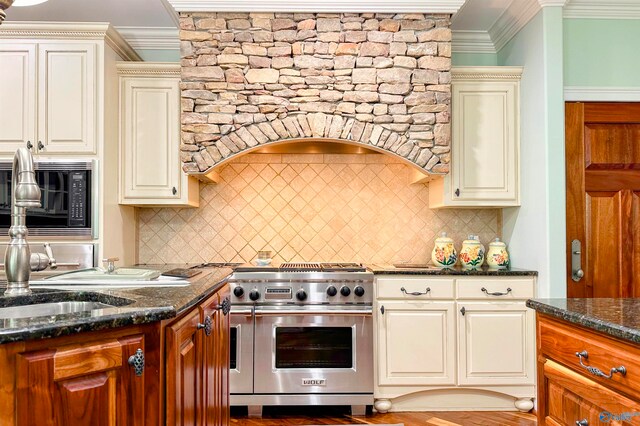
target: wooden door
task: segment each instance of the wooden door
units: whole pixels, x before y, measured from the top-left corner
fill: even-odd
[[[212,333],[204,338],[203,353],[204,383],[204,394],[205,400],[203,425],[208,426],[225,426],[229,424],[230,411],[228,390],[229,382],[229,315],[227,311],[223,311],[222,306],[224,300],[229,300],[229,288],[227,285],[201,307],[204,316],[212,319]]]
[[[204,329],[199,328],[201,314],[197,308],[192,312],[166,329],[166,416],[166,424],[173,426],[200,426],[202,422],[203,387],[202,380],[202,349]]]
[[[378,323],[378,380],[380,385],[455,385],[455,367],[456,363],[455,344],[455,302],[391,301],[379,300]]]
[[[36,44],[4,44],[0,45],[0,75],[2,83],[0,87],[0,154],[13,154],[17,148],[26,146],[28,140],[35,144],[36,127],[35,120],[36,112],[35,108],[36,102]]]
[[[96,44],[91,42],[85,43],[64,43],[39,43],[38,106],[38,142],[42,142],[40,151],[44,153],[96,153],[97,118],[98,88],[100,84],[97,77],[96,54]]]
[[[458,302],[458,348],[459,354],[458,383],[462,385],[512,385],[535,384],[535,345],[532,337],[535,324],[534,312],[526,307],[523,302]]]
[[[16,360],[17,375],[16,414],[16,426],[142,426],[145,422],[145,400],[144,371],[141,376],[136,376],[133,367],[128,364],[128,359],[139,349],[144,349],[144,335],[136,335],[123,338],[116,338],[35,351],[18,354]]]
[[[567,103],[565,109],[567,204],[567,297],[640,297],[640,103]],[[577,282],[572,279],[571,244],[573,240],[581,241],[583,278]]]

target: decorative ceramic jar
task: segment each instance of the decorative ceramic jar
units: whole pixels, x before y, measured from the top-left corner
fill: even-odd
[[[471,269],[480,268],[484,261],[485,251],[477,236],[469,235],[468,239],[463,241],[462,247],[459,254],[460,262],[463,268]]]
[[[455,249],[453,240],[447,236],[446,232],[442,232],[440,237],[435,240],[435,245],[432,254],[432,261],[434,265],[447,268],[454,266],[457,260],[457,253]]]
[[[487,254],[487,263],[490,268],[495,269],[507,269],[509,266],[509,256],[506,244],[497,237],[494,241],[489,244],[489,248]]]

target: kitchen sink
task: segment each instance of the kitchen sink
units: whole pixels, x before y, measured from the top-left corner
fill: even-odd
[[[97,268],[90,268],[56,274],[45,278],[44,281],[91,281],[95,280],[102,281],[148,281],[157,279],[160,275],[160,271],[147,269],[131,268],[118,268],[111,272],[99,267]]]
[[[116,307],[116,306],[100,302],[90,301],[63,301],[58,302],[34,304],[5,307],[0,308],[0,319],[17,319],[37,317],[51,316],[96,310]]]

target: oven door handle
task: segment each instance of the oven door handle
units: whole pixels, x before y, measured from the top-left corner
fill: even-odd
[[[317,309],[312,310],[304,309],[279,309],[275,310],[271,309],[264,309],[256,308],[255,313],[256,317],[267,316],[300,315],[298,316],[313,315],[330,315],[353,316],[372,316],[372,307],[368,307],[361,309],[325,309],[327,310]]]
[[[251,308],[240,308],[232,306],[231,307],[230,314],[233,315],[243,315],[249,317],[253,316],[253,309]]]

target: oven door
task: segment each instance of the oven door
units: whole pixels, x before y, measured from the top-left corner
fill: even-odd
[[[349,306],[345,307],[323,306],[275,306],[273,307],[257,307],[255,313],[256,320],[255,349],[255,382],[254,391],[258,394],[278,394],[373,393],[373,351],[372,310],[371,306]]]
[[[232,306],[230,313],[230,376],[229,378],[231,394],[253,394],[253,364],[254,324],[253,307]]]

